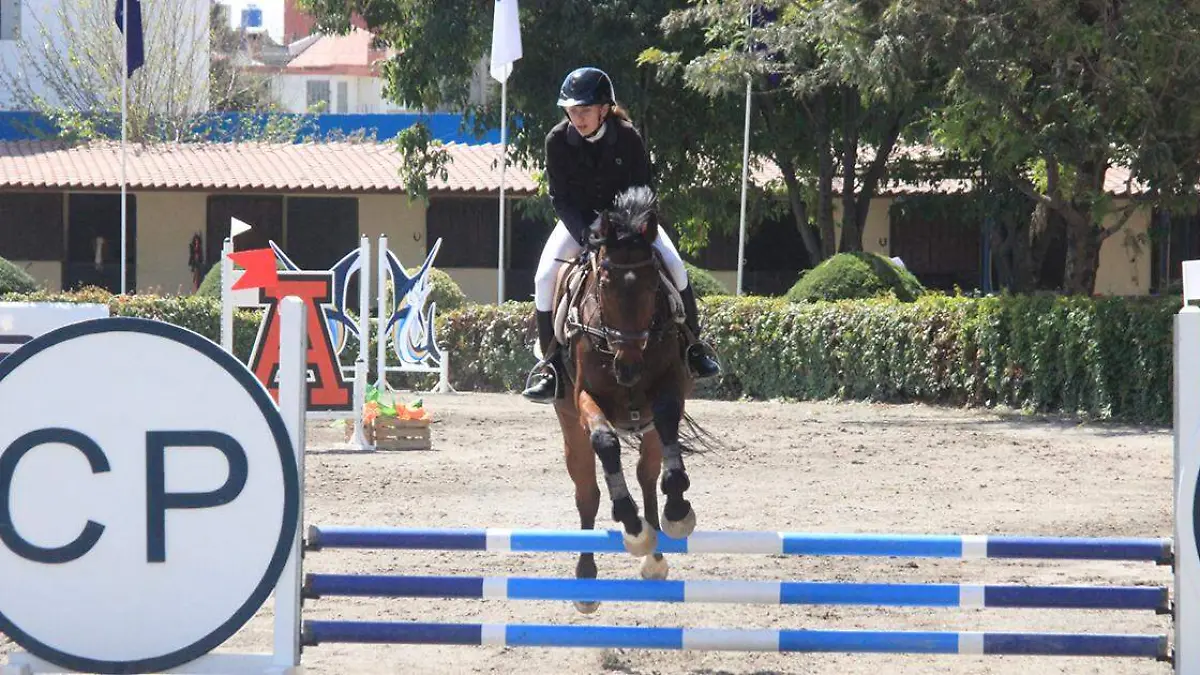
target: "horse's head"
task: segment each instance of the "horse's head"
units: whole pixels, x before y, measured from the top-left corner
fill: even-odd
[[[614,374],[619,384],[629,386],[637,382],[641,375],[644,351],[649,341],[656,308],[660,279],[660,262],[653,249],[659,230],[654,193],[648,187],[634,187],[618,195],[611,209],[602,214],[600,231],[593,238],[598,271],[598,289],[600,316],[609,345],[614,353]]]

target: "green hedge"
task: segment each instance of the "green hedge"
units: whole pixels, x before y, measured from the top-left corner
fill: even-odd
[[[23,269],[4,258],[0,258],[0,293],[28,293],[35,292],[38,286],[35,280]]]
[[[1001,405],[1036,412],[1051,412],[1162,425],[1171,421],[1172,317],[1180,306],[1178,298],[1158,299],[1004,296],[977,299],[930,295],[911,303],[877,300],[792,305],[778,300],[713,301],[707,304],[708,333],[724,359],[728,374],[715,390],[714,395],[811,399],[835,398],[895,402],[912,401],[979,406]]]
[[[959,406],[1003,406],[1026,410],[1158,425],[1168,424],[1172,417],[1172,320],[1180,305],[1179,298],[1101,298],[1038,296],[956,297],[929,294],[911,303],[885,299],[795,304],[779,298],[710,298],[699,303],[704,333],[716,345],[727,373],[718,381],[701,387],[698,396],[724,398],[852,399],[886,402],[918,401]],[[503,305],[472,305],[438,316],[438,342],[451,353],[452,385],[460,391],[517,391],[535,360],[531,351],[535,333],[532,304],[508,302]],[[210,299],[193,297],[115,296],[94,292],[70,295],[35,293],[6,299],[108,301],[115,315],[151,317],[182,325],[217,340],[219,305]],[[235,325],[235,353],[246,359],[256,331],[255,313],[239,310]],[[407,376],[408,386],[431,387],[435,375]]]
[[[1139,423],[1166,424],[1171,420],[1171,321],[1180,304],[1178,298],[1152,299],[1005,296],[975,298],[929,295],[910,303],[887,299],[796,304],[769,298],[715,298],[701,302],[703,331],[718,349],[727,373],[717,382],[700,387],[698,395],[717,398],[843,399],[1009,407],[1035,412],[1061,413]],[[528,304],[506,303],[503,307],[481,306],[445,316],[440,338],[452,353],[451,374],[456,389],[486,391],[516,391],[533,362],[532,308]]]
[[[730,295],[729,290],[710,272],[685,261],[684,265],[687,271],[689,283],[693,288],[696,299],[712,296]]]
[[[847,252],[835,255],[804,273],[786,294],[787,298],[794,302],[833,301],[847,299],[862,299],[892,295],[901,300],[912,301],[924,293],[925,289],[911,272],[899,266],[883,255],[866,252]]]

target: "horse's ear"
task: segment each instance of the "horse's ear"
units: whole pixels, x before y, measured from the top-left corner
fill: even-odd
[[[645,240],[652,242],[658,237],[659,225],[657,215],[655,211],[649,211],[646,215],[639,228],[639,232]]]
[[[590,244],[594,247],[598,247],[606,242],[612,230],[611,222],[608,216],[607,212],[601,212],[598,216],[598,223],[589,230],[588,235]]]

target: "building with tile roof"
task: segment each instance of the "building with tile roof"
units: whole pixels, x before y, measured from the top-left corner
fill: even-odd
[[[208,266],[216,261],[232,216],[252,224],[255,229],[238,242],[240,248],[263,246],[272,239],[305,268],[324,269],[357,245],[359,235],[388,235],[392,250],[408,265],[420,264],[431,241],[444,240],[435,266],[447,271],[473,300],[492,303],[497,295],[499,144],[450,144],[446,177],[431,180],[429,201],[410,200],[400,179],[401,160],[392,145],[371,143],[191,143],[129,147],[126,163],[130,221],[128,256],[133,287],[143,292],[190,293],[195,285],[186,254],[193,236],[201,237]],[[0,142],[0,256],[20,263],[50,289],[87,284],[118,288],[121,164],[119,144],[107,142],[73,146],[54,141]],[[985,224],[893,217],[892,204],[915,195],[941,195],[971,189],[969,181],[915,183],[885,182],[871,204],[862,239],[867,250],[900,257],[927,283],[979,288]],[[1104,242],[1098,286],[1099,293],[1132,295],[1148,293],[1157,269],[1182,256],[1200,257],[1200,242],[1182,241],[1165,253],[1146,243],[1152,212],[1141,208],[1122,231]],[[538,255],[552,224],[526,216],[514,205],[537,194],[535,169],[509,165],[505,177],[507,215],[505,287],[509,299],[529,300]],[[754,293],[781,293],[810,265],[794,224],[787,217],[756,224],[746,244],[747,288]],[[691,259],[733,289],[737,274],[737,233],[711,235],[707,248]],[[1112,169],[1107,183],[1118,200],[1140,190],[1121,169]],[[755,183],[768,184],[776,174],[765,168],[754,172]]]

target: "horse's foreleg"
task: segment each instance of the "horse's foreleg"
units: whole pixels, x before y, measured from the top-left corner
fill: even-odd
[[[568,472],[575,486],[575,503],[579,515],[581,530],[593,530],[599,507],[601,495],[596,479],[595,460],[592,449],[583,433],[577,432],[566,442],[566,461]],[[579,555],[576,568],[576,578],[593,579],[597,577],[597,569],[593,553],[587,552]],[[587,614],[594,613],[598,609],[599,601],[575,601],[575,607],[581,612]]]
[[[691,486],[682,458],[682,447],[679,441],[679,427],[683,412],[683,397],[673,394],[664,394],[655,400],[653,407],[654,423],[662,443],[663,465],[662,490],[666,497],[666,503],[663,510],[663,531],[672,538],[684,538],[695,530],[696,518],[690,503],[682,496]]]
[[[600,408],[588,394],[582,392],[579,403],[581,418],[590,438],[591,444],[601,464],[613,509],[613,519],[621,523],[624,529],[624,544],[627,551],[636,556],[643,556],[653,551],[657,543],[656,531],[643,519],[639,516],[637,507],[629,492],[621,466],[620,443],[615,431]]]
[[[640,456],[637,468],[637,475],[643,498],[645,518],[655,530],[659,530],[657,483],[662,463],[662,446],[657,433],[650,431],[643,435],[640,446]],[[668,563],[661,553],[656,552],[643,558],[640,573],[644,579],[666,579],[669,571]]]

